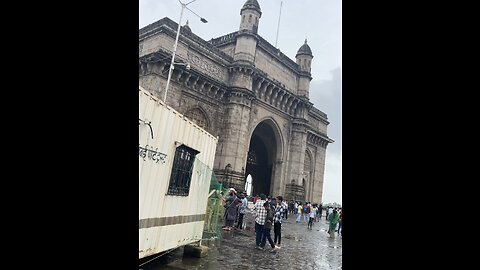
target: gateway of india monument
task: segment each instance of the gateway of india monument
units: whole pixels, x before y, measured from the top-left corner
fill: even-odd
[[[187,23],[181,27],[175,58],[175,63],[166,97],[166,104],[181,113],[219,139],[213,169],[219,181],[226,187],[233,187],[237,190],[244,190],[248,175],[250,175],[253,189],[250,195],[263,194],[274,196],[282,195],[285,200],[308,201],[321,204],[323,188],[326,146],[334,141],[327,136],[328,119],[326,114],[313,106],[309,99],[309,92],[313,54],[306,40],[299,40],[299,48],[294,61],[257,34],[262,13],[258,0],[247,0],[240,11],[240,25],[237,31],[207,41],[194,34]],[[176,22],[166,17],[139,30],[139,85],[163,100],[178,26]]]

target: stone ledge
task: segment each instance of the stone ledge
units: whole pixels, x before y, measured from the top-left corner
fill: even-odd
[[[201,245],[199,246],[195,244],[184,245],[184,255],[188,255],[194,257],[200,258],[204,257],[208,255],[208,247]]]

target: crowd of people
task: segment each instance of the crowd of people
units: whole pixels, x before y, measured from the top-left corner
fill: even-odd
[[[342,208],[322,207],[322,204],[318,204],[307,202],[290,201],[289,203],[285,202],[282,196],[273,197],[267,197],[263,193],[252,198],[253,206],[252,210],[255,218],[256,249],[265,250],[267,239],[272,253],[281,248],[281,235],[283,219],[288,219],[288,213],[296,215],[296,223],[307,224],[307,229],[312,230],[314,223],[321,220],[323,210],[325,209],[325,219],[329,222],[329,227],[328,231],[329,237],[334,238],[336,233],[341,237],[343,236],[342,219]],[[245,229],[244,216],[248,206],[247,194],[244,192],[237,192],[234,188],[230,188],[227,196],[224,200],[224,205],[225,209],[223,230],[229,231],[233,229]],[[271,232],[273,226],[274,239],[272,241]]]

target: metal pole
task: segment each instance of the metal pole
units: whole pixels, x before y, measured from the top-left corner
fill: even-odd
[[[174,61],[176,53],[180,31],[181,26],[181,22],[183,14],[183,12],[186,6],[186,4],[184,4],[179,1],[180,2],[182,7],[181,8],[180,18],[178,23],[178,27],[175,41],[173,51],[171,62],[168,75],[165,91],[164,100],[162,101],[166,104],[167,93],[168,91],[172,73],[173,73],[174,65]]]
[[[281,1],[279,16],[277,29],[277,33],[276,37],[275,46],[277,48],[278,35],[279,31],[280,21],[281,13],[282,5],[283,1]]]
[[[177,48],[178,42],[181,26],[181,22],[184,10],[186,8],[199,17],[203,23],[207,23],[207,20],[201,17],[197,14],[190,10],[187,6],[188,5],[198,0],[193,0],[187,3],[183,3],[179,0],[178,0],[181,5],[181,9],[180,18],[178,22],[177,34],[176,35],[173,51],[171,62],[169,69],[169,71],[166,85],[165,89],[165,93],[163,101],[166,105],[167,92],[168,92],[170,82],[174,67],[174,62]],[[189,65],[187,65],[187,69],[189,69]]]

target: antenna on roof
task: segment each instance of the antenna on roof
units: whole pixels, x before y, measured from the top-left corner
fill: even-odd
[[[283,1],[281,1],[280,8],[279,17],[278,21],[277,32],[275,46],[277,48],[278,37],[280,22],[281,13],[282,5]]]

